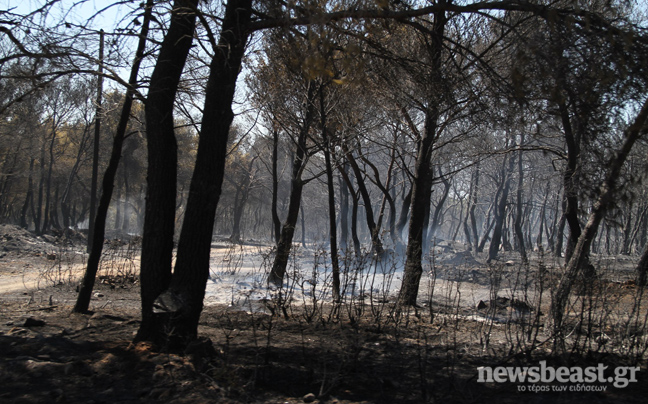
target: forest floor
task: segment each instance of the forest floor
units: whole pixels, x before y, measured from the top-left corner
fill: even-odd
[[[534,329],[512,321],[487,321],[474,315],[478,309],[439,303],[397,313],[389,301],[378,304],[362,301],[337,306],[324,301],[314,305],[292,303],[287,309],[251,310],[214,301],[205,306],[199,329],[201,339],[181,355],[154,352],[148,344],[131,344],[139,325],[139,285],[133,271],[134,262],[112,259],[102,266],[89,314],[71,314],[76,294],[76,276],[82,271],[85,258],[79,243],[65,249],[77,251],[62,258],[61,240],[52,237],[39,238],[4,225],[0,232],[0,403],[348,403],[511,403],[515,402],[602,403],[644,403],[648,393],[648,380],[645,355],[627,355],[621,346],[611,347],[615,337],[594,347],[575,342],[569,354],[555,355],[542,329],[532,339],[523,337]],[[640,366],[636,381],[622,388],[609,383],[478,383],[479,366],[533,366],[544,360],[553,367],[607,366],[606,377],[614,369],[625,365]],[[613,281],[604,286],[610,295],[606,302],[627,302],[627,312],[637,291],[631,282]],[[515,305],[499,296],[497,300],[484,302],[500,312],[512,314]],[[568,391],[584,387],[605,388],[605,391]],[[645,326],[637,333],[645,340]],[[474,267],[473,271],[488,272],[486,268]]]

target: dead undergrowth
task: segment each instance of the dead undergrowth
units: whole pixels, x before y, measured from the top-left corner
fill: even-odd
[[[139,286],[136,274],[137,250],[125,242],[107,246],[90,315],[71,314],[77,286],[69,275],[76,263],[61,252],[54,260],[36,251],[21,252],[9,251],[0,262],[0,272],[7,277],[14,268],[39,274],[37,287],[0,292],[0,402],[15,403],[213,403],[286,403],[309,402],[334,403],[409,403],[564,402],[644,402],[648,389],[646,373],[646,304],[644,290],[635,286],[620,259],[599,258],[597,280],[578,285],[569,303],[561,349],[556,351],[555,339],[543,329],[552,289],[561,273],[558,264],[537,259],[529,266],[521,266],[512,255],[492,266],[435,262],[435,256],[429,259],[419,307],[398,309],[385,290],[370,288],[345,295],[338,305],[324,299],[318,288],[328,286],[296,277],[271,299],[249,308],[216,304],[205,306],[199,331],[202,338],[182,355],[158,353],[145,344],[130,344],[139,324]],[[618,389],[608,382],[595,385],[606,391],[529,391],[530,383],[478,383],[478,367],[533,366],[544,360],[551,366],[607,366],[610,370],[620,366],[639,366],[638,380]],[[314,287],[308,298],[294,299],[290,287]],[[566,384],[554,382],[535,386],[549,388]],[[382,278],[396,279],[396,273],[385,273]]]

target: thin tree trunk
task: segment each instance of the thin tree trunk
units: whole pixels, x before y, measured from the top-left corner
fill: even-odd
[[[410,186],[402,201],[400,213],[398,220],[396,224],[396,231],[400,239],[402,240],[403,234],[404,229],[408,222],[410,207],[411,207],[412,191],[413,186]],[[401,243],[398,247],[397,254],[401,257],[405,251],[405,246]]]
[[[636,269],[636,283],[638,287],[645,287],[648,283],[648,244],[646,244]]]
[[[20,223],[22,228],[28,229],[29,225],[27,219],[27,214],[31,201],[32,208],[33,210],[33,171],[35,159],[31,157],[29,166],[28,183],[27,191],[23,205],[21,210]]]
[[[528,261],[522,229],[522,221],[523,203],[522,190],[524,178],[523,179],[522,158],[522,152],[521,148],[518,152],[518,159],[517,163],[518,167],[517,200],[516,207],[516,215],[514,224],[514,228],[517,240],[518,247],[521,257],[523,263],[527,265]],[[520,146],[524,145],[524,134],[520,134]]]
[[[344,142],[342,146],[348,161],[354,173],[359,192],[363,199],[366,219],[370,234],[372,243],[372,248],[377,257],[381,257],[384,252],[381,239],[380,238],[379,229],[374,220],[374,216],[371,198],[365,184],[362,173],[352,153],[348,148]]]
[[[38,193],[38,197],[36,209],[36,216],[34,217],[35,231],[37,235],[42,235],[44,229],[41,227],[43,216],[43,199],[45,179],[45,145],[43,144],[41,148],[40,165],[39,175]]]
[[[442,219],[442,211],[450,191],[451,184],[449,180],[447,180],[439,167],[439,178],[443,184],[443,193],[440,199],[435,207],[434,212],[432,216],[432,220],[430,224],[430,230],[428,235],[428,239],[431,240],[436,236],[439,227],[440,227]]]
[[[302,177],[306,156],[306,140],[314,118],[315,85],[312,81],[308,87],[308,92],[305,119],[301,127],[294,156],[292,168],[291,188],[288,211],[286,220],[283,226],[275,257],[271,271],[268,278],[268,282],[278,286],[283,283],[288,261],[292,247],[292,243],[300,209],[302,193],[304,184]]]
[[[580,137],[573,131],[567,107],[564,102],[560,102],[559,107],[567,148],[567,166],[563,175],[564,196],[563,211],[564,218],[570,229],[567,246],[565,252],[565,262],[569,262],[574,247],[577,242],[581,232],[581,227],[578,218],[578,187],[580,148]]]
[[[630,254],[631,239],[632,231],[632,222],[633,214],[632,216],[633,206],[633,202],[631,199],[628,203],[627,209],[625,211],[627,212],[626,221],[623,231],[623,242],[622,246],[621,253],[626,255]]]
[[[512,169],[513,171],[514,158],[507,155],[503,164],[501,172],[502,183],[500,185],[501,189],[501,193],[497,202],[495,212],[493,234],[489,248],[489,254],[487,260],[488,263],[497,258],[500,247],[502,243],[502,236],[504,225],[506,218],[506,207],[510,186],[510,180]],[[508,159],[508,170],[506,167],[507,161]]]
[[[278,177],[278,150],[279,134],[278,130],[274,129],[273,134],[272,166],[272,195],[271,210],[275,241],[274,243],[278,245],[281,233],[281,222],[279,218],[277,207],[278,191],[278,186],[279,182]]]
[[[94,227],[96,212],[98,177],[99,154],[100,148],[101,117],[102,111],[103,75],[104,41],[104,31],[100,30],[99,64],[97,76],[97,85],[94,138],[93,152],[90,203],[88,242],[88,249],[89,253],[93,245]]]
[[[409,225],[408,242],[406,253],[406,260],[402,285],[399,293],[398,304],[409,305],[416,305],[421,276],[423,271],[422,265],[424,224],[425,218],[429,216],[432,179],[433,174],[431,168],[432,148],[439,134],[438,122],[440,114],[439,97],[436,93],[427,95],[428,106],[425,115],[425,129],[418,148],[418,154],[415,166],[415,177],[413,183],[411,213]],[[443,47],[443,40],[447,18],[444,11],[434,12],[434,20],[428,44],[428,51],[432,65],[431,70],[432,82],[438,82],[442,80],[441,67],[441,55]]]
[[[561,279],[552,298],[548,322],[549,327],[557,338],[557,343],[562,346],[562,329],[564,312],[567,305],[570,293],[579,273],[583,270],[587,263],[591,244],[595,237],[599,226],[607,211],[612,204],[616,192],[617,181],[622,168],[635,142],[639,139],[648,120],[648,100],[646,100],[634,121],[624,132],[624,140],[621,147],[606,166],[609,170],[600,188],[600,192],[583,231],[578,240]]]
[[[482,237],[479,243],[477,248],[477,252],[480,253],[484,250],[486,242],[490,239],[489,235],[495,223],[494,212],[496,205],[496,201],[493,201],[490,205],[483,223],[483,232]]]
[[[129,78],[129,84],[122,107],[120,118],[113,141],[111,156],[102,183],[102,192],[95,218],[94,233],[91,238],[90,255],[79,293],[73,311],[79,313],[87,313],[102,252],[107,214],[114,186],[114,181],[121,156],[122,148],[131,109],[134,94],[137,83],[137,78],[141,61],[144,55],[149,25],[152,13],[153,0],[148,0],[146,7],[137,50]],[[142,261],[144,266],[144,250]]]
[[[230,239],[233,243],[241,243],[241,221],[249,196],[252,177],[252,168],[257,156],[256,156],[250,160],[241,184],[238,184],[235,198],[232,231]]]
[[[348,214],[349,192],[346,183],[344,183],[342,178],[339,175],[338,180],[340,192],[340,228],[341,232],[340,237],[340,247],[344,253],[347,249],[348,235]],[[340,170],[345,170],[344,164],[340,168]]]
[[[327,181],[328,197],[329,221],[329,231],[330,249],[332,272],[332,290],[333,298],[336,302],[340,300],[340,270],[338,253],[336,219],[335,193],[334,189],[333,170],[331,159],[331,143],[326,124],[326,113],[324,105],[324,96],[323,87],[320,87],[319,92],[321,128],[322,137],[324,142],[323,148],[325,160]]]
[[[72,225],[76,225],[71,217],[69,204],[73,181],[78,174],[81,164],[83,155],[86,150],[86,148],[89,138],[89,128],[86,124],[79,146],[74,164],[68,176],[67,182],[61,198],[61,207],[63,215],[63,224],[66,229]]]
[[[124,188],[123,218],[122,223],[122,232],[127,233],[130,227],[130,212],[131,212],[129,199],[130,195],[130,191],[128,179],[128,159],[123,157],[122,162],[122,181]]]
[[[547,182],[547,185],[543,202],[540,213],[540,218],[539,229],[538,234],[536,240],[536,244],[538,251],[542,252],[544,250],[543,245],[543,233],[545,225],[546,217],[546,207],[548,202],[550,190],[550,182]]]
[[[473,191],[471,195],[470,212],[470,221],[476,253],[481,251],[478,249],[479,237],[475,212],[477,205],[478,199],[477,195],[478,195],[480,172],[480,165],[478,161],[475,168],[474,179],[471,185],[475,185],[472,188]]]
[[[52,118],[52,137],[50,143],[48,154],[49,154],[49,159],[48,166],[47,177],[45,185],[45,203],[43,211],[44,216],[43,217],[42,228],[41,233],[44,233],[49,230],[50,224],[50,214],[52,175],[53,171],[54,159],[54,147],[56,139],[56,120],[54,116]]]

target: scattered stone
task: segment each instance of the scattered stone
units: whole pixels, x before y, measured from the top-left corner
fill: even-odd
[[[104,297],[104,294],[103,294],[99,292],[95,292],[94,295],[94,297],[99,298]]]
[[[311,393],[307,393],[303,398],[303,402],[307,403],[311,403],[315,401],[316,399],[316,398],[315,394]]]
[[[34,317],[30,317],[26,319],[23,325],[23,327],[40,327],[45,325],[46,324],[45,321],[33,318]]]

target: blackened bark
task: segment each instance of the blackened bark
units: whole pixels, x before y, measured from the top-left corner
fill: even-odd
[[[72,220],[69,203],[73,181],[77,175],[81,165],[83,155],[86,149],[86,146],[89,139],[89,128],[86,126],[80,143],[75,162],[68,176],[67,182],[62,195],[61,202],[61,206],[63,217],[63,224],[66,229],[72,225],[77,225]]]
[[[422,273],[423,237],[425,218],[429,216],[432,180],[431,160],[433,146],[438,136],[439,102],[438,93],[429,93],[426,100],[428,104],[425,116],[425,129],[418,148],[418,154],[415,166],[415,177],[413,182],[411,211],[403,281],[399,294],[399,304],[415,306]],[[436,92],[440,91],[441,76],[441,55],[443,47],[443,40],[447,18],[444,11],[434,13],[434,21],[428,45],[428,51],[432,65],[431,80]]]
[[[564,197],[564,208],[563,212],[564,218],[568,225],[570,230],[565,253],[565,262],[569,261],[575,246],[581,233],[581,227],[578,218],[578,201],[579,179],[579,162],[581,149],[580,144],[580,137],[573,130],[567,106],[564,101],[559,103],[559,108],[567,149],[567,165],[563,175]]]
[[[123,185],[124,189],[124,205],[123,209],[122,232],[128,232],[130,225],[130,209],[129,200],[130,192],[128,178],[128,159],[124,157],[122,164]]]
[[[557,342],[562,343],[562,327],[564,311],[567,305],[570,293],[579,273],[588,264],[589,251],[599,226],[607,211],[612,204],[617,188],[617,182],[622,168],[634,144],[641,136],[648,120],[648,100],[646,100],[632,124],[624,132],[624,140],[622,146],[615,154],[607,165],[609,169],[604,180],[599,188],[600,192],[581,235],[575,247],[561,279],[552,298],[548,322],[549,327],[557,337]]]
[[[45,145],[43,144],[41,148],[39,170],[38,196],[36,208],[36,212],[34,217],[34,221],[35,229],[36,234],[41,235],[43,230],[41,226],[42,220],[43,202],[43,198],[45,179]]]
[[[412,191],[412,186],[410,186],[402,201],[401,209],[400,212],[399,217],[396,224],[396,232],[402,240],[403,231],[408,222],[410,207],[411,207]],[[399,251],[399,255],[405,251]]]
[[[497,197],[496,195],[496,200],[490,205],[483,223],[483,233],[479,243],[477,247],[477,252],[479,253],[483,252],[486,242],[491,239],[489,236],[495,222],[493,212],[496,206]]]
[[[471,181],[472,191],[470,201],[470,206],[469,210],[470,222],[473,238],[475,245],[475,250],[477,253],[479,241],[479,236],[477,226],[477,222],[475,212],[477,205],[477,199],[479,184],[480,170],[480,166],[478,161],[474,172],[473,181]]]
[[[522,229],[522,218],[523,206],[522,188],[523,184],[522,153],[521,148],[518,152],[517,166],[518,164],[518,179],[517,190],[516,213],[514,227],[516,237],[519,251],[521,256],[522,262],[526,264],[528,261]],[[522,133],[520,141],[520,145],[524,145],[524,136]]]
[[[52,175],[53,171],[54,159],[54,147],[56,139],[56,121],[54,117],[53,118],[52,137],[50,143],[48,154],[49,154],[49,159],[47,177],[45,185],[45,198],[44,213],[41,233],[44,233],[49,230],[50,224],[50,214]]]
[[[631,237],[632,229],[632,218],[633,202],[631,199],[628,203],[627,209],[625,211],[627,212],[626,221],[623,231],[623,243],[621,253],[624,254],[630,254]]]
[[[23,205],[21,210],[20,223],[22,228],[28,229],[29,225],[27,219],[27,215],[28,209],[31,203],[33,210],[33,171],[35,160],[35,158],[31,158],[29,166],[28,183],[27,191]]]
[[[646,244],[636,269],[636,282],[637,286],[641,287],[645,287],[648,283],[648,244]]]
[[[94,135],[93,152],[92,169],[89,218],[88,239],[88,252],[90,252],[93,245],[94,224],[96,213],[97,195],[99,160],[101,124],[102,120],[101,118],[103,111],[102,106],[103,84],[103,69],[104,47],[104,31],[100,30],[99,64],[97,78],[97,89],[95,104],[95,122]]]
[[[331,257],[332,275],[332,292],[334,301],[338,302],[340,299],[340,268],[339,263],[337,239],[335,196],[333,174],[333,167],[331,161],[331,140],[327,131],[326,120],[326,113],[324,105],[324,95],[323,86],[320,86],[319,93],[320,109],[321,131],[323,142],[323,148],[325,160],[328,196],[330,253]]]
[[[157,62],[150,80],[148,96],[145,111],[148,156],[146,200],[144,220],[141,260],[141,272],[142,322],[135,340],[144,340],[164,344],[165,323],[153,311],[154,300],[167,288],[171,280],[171,269],[175,220],[177,167],[177,146],[174,130],[173,110],[176,93],[187,56],[191,47],[195,27],[197,0],[175,0],[173,7],[170,25],[161,47]]]
[[[346,161],[341,167],[340,172],[346,184],[347,189],[350,194],[352,198],[351,227],[351,233],[352,241],[354,246],[354,250],[355,256],[359,258],[362,254],[361,248],[361,244],[358,235],[357,227],[358,217],[359,197],[358,192],[354,191],[352,178],[353,172],[347,174],[346,167]]]
[[[281,233],[281,222],[279,218],[277,207],[278,191],[278,186],[279,182],[278,177],[278,150],[279,134],[278,130],[274,129],[273,134],[272,166],[272,195],[271,210],[275,240],[275,244],[278,244]]]
[[[340,214],[339,212],[340,220],[340,246],[342,251],[346,251],[347,247],[348,233],[348,214],[349,192],[346,184],[340,176],[338,180],[340,192]],[[345,170],[344,165],[339,170]]]
[[[304,185],[302,178],[303,169],[306,161],[306,142],[314,117],[315,85],[312,81],[308,87],[308,91],[305,118],[299,133],[293,160],[292,169],[291,188],[288,211],[286,219],[283,225],[275,257],[271,271],[268,278],[268,282],[280,286],[283,282],[292,246],[292,243],[300,209],[302,192]]]
[[[229,0],[226,5],[218,46],[211,62],[205,97],[204,111],[195,165],[184,219],[179,239],[176,264],[169,288],[156,299],[156,307],[160,310],[171,314],[167,329],[174,330],[167,336],[170,349],[183,349],[191,341],[197,338],[198,323],[202,311],[206,284],[209,277],[209,266],[212,236],[216,211],[222,189],[229,132],[234,115],[231,107],[235,92],[237,79],[250,33],[248,26],[251,17],[252,7],[252,0]]]
[[[384,252],[381,239],[380,238],[379,229],[374,220],[374,216],[371,198],[365,184],[363,176],[359,166],[356,161],[351,150],[343,143],[343,149],[347,159],[352,169],[358,186],[358,190],[363,199],[367,224],[370,232],[372,243],[372,248],[377,257],[381,257]]]
[[[395,157],[396,149],[395,143],[391,150],[390,163],[387,170],[387,177],[383,186],[378,169],[366,156],[362,156],[362,160],[371,168],[374,174],[374,183],[379,189],[383,193],[383,197],[381,203],[377,222],[375,232],[379,233],[382,226],[382,221],[384,217],[384,211],[387,204],[389,205],[390,213],[388,217],[390,237],[395,246],[402,242],[398,236],[395,227],[396,223],[395,214],[396,209],[394,200],[391,194],[392,171],[396,161]]]
[[[543,235],[544,227],[549,225],[545,225],[546,219],[546,209],[549,197],[550,191],[550,183],[548,181],[543,202],[540,213],[540,218],[539,229],[538,234],[536,240],[536,246],[541,253],[544,249],[543,246]]]
[[[446,179],[440,168],[439,169],[439,178],[443,184],[444,187],[442,196],[435,207],[430,225],[430,230],[428,236],[428,245],[430,245],[430,241],[436,236],[437,231],[441,224],[442,214],[443,209],[448,196],[451,185],[450,181]]]
[[[488,263],[497,258],[498,253],[502,240],[502,233],[506,216],[506,207],[510,186],[510,179],[513,168],[514,159],[508,156],[507,155],[501,171],[502,173],[502,184],[500,184],[502,190],[495,211],[495,223],[487,260]],[[506,168],[507,158],[508,160],[508,171]]]
[[[145,50],[149,26],[152,14],[153,0],[148,0],[145,11],[139,41],[129,79],[129,84],[122,107],[120,118],[113,141],[111,156],[102,181],[102,194],[98,205],[93,228],[92,243],[85,273],[73,311],[79,313],[87,312],[89,305],[103,248],[107,215],[113,191],[115,178],[121,157],[123,142],[125,137],[138,78],[138,73]]]
[[[237,190],[234,202],[233,225],[230,240],[235,243],[240,243],[241,239],[241,230],[240,232],[242,218],[249,196],[253,176],[252,169],[254,162],[257,158],[256,156],[249,161],[247,168],[244,168],[244,173],[240,184],[235,184]]]

